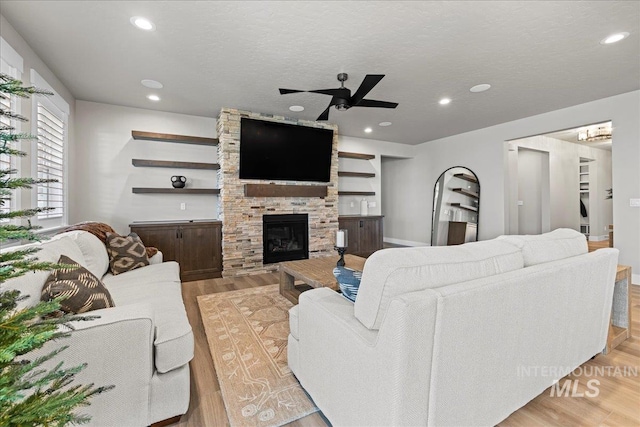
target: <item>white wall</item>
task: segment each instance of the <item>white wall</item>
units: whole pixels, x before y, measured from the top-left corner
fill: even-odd
[[[427,241],[430,231],[430,221],[423,221],[424,212],[431,209],[433,184],[443,170],[452,166],[465,166],[475,172],[481,185],[481,197],[479,221],[479,238],[483,240],[492,238],[504,233],[508,224],[509,208],[506,196],[509,192],[508,175],[508,141],[529,136],[547,133],[557,130],[582,126],[586,123],[596,123],[612,120],[614,145],[612,153],[613,185],[614,192],[613,207],[613,221],[616,231],[614,235],[615,247],[620,249],[619,263],[633,266],[635,284],[640,281],[640,209],[629,206],[629,198],[640,198],[640,106],[640,90],[627,93],[559,110],[421,144],[417,148],[416,156],[406,164],[413,169],[416,191],[412,194],[419,202],[411,208],[410,216],[416,225],[411,235],[393,236],[402,239]]]
[[[407,159],[384,157],[382,161],[382,213],[385,217],[384,222],[384,241],[407,246],[414,246],[429,245],[431,240],[430,235],[426,236],[416,233],[416,229],[423,227],[425,222],[432,222],[432,204],[425,204],[424,186],[432,186],[436,183],[425,184],[422,175],[422,168],[411,166],[416,164],[413,159]]]
[[[215,170],[204,170],[134,167],[131,162],[133,158],[215,163],[217,159],[216,147],[164,142],[132,140],[131,130],[209,137],[216,137],[216,119],[132,108],[77,100],[76,152],[72,170],[72,177],[76,184],[70,218],[71,223],[93,220],[108,223],[120,233],[128,233],[130,222],[137,221],[217,218],[217,195],[132,194],[132,187],[171,187],[170,176],[183,175],[188,178],[187,185],[196,188],[217,188],[217,174]],[[186,203],[186,210],[179,210],[182,202]]]
[[[339,171],[362,172],[372,172],[376,174],[375,178],[339,177],[339,191],[374,191],[377,195],[364,197],[369,202],[375,202],[375,207],[369,206],[369,215],[379,215],[383,213],[382,203],[384,190],[382,185],[383,175],[381,160],[383,156],[400,157],[411,157],[416,147],[407,145],[378,140],[366,139],[339,135],[338,151],[354,152],[375,155],[375,159],[367,160],[339,158]],[[364,196],[340,196],[339,201],[339,215],[345,215],[360,214],[360,203]]]

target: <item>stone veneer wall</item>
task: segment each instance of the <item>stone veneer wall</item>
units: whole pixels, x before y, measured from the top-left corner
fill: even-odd
[[[338,228],[338,139],[337,126],[321,123],[223,108],[217,122],[218,146],[218,162],[220,166],[218,173],[218,181],[220,192],[218,199],[218,216],[222,223],[223,277],[256,274],[277,270],[277,264],[263,265],[263,228],[262,218],[264,214],[282,214],[305,213],[309,214],[309,254],[310,258],[334,254],[335,235]],[[259,183],[268,184],[272,181],[250,180],[239,180],[240,118],[245,117],[320,128],[330,129],[334,131],[330,178],[328,185],[328,193],[326,198],[294,197],[244,197],[244,183]],[[318,185],[318,183],[273,181],[277,184]]]

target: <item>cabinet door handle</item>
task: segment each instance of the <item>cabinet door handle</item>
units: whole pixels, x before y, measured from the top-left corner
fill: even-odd
[[[363,221],[361,221],[363,220],[359,221],[359,227],[362,228],[363,228]]]
[[[179,237],[179,231],[180,230],[176,229],[176,239],[180,238]]]

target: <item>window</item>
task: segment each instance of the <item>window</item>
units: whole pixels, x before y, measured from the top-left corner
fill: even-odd
[[[7,213],[14,209],[15,203],[14,191],[10,196],[4,196],[3,202],[0,206],[0,212]],[[0,107],[2,110],[15,112],[14,105],[12,105],[12,99],[5,94],[0,94]],[[5,154],[0,154],[0,169],[4,170],[11,169],[13,166],[11,157]],[[0,116],[0,126],[4,127],[7,126],[14,126],[13,120],[10,120],[4,116]],[[2,60],[2,72],[5,72],[5,62]],[[9,219],[3,217],[0,222],[9,222]]]
[[[11,46],[0,36],[0,72],[19,79],[23,68],[23,60]],[[10,96],[3,94],[0,97],[0,108],[13,113],[18,113],[20,108],[19,98],[14,95]],[[14,191],[5,198],[0,206],[0,212],[6,213],[17,209],[19,197],[18,192]],[[0,154],[0,169],[19,169],[19,159],[4,154]],[[16,133],[20,133],[20,122],[6,118],[5,116],[0,116],[0,126],[9,126],[14,128],[11,132]],[[20,149],[20,143],[8,143],[14,148]],[[0,219],[1,223],[9,223],[10,219]],[[18,220],[14,220],[10,222],[18,222]],[[16,178],[16,175],[11,176]]]
[[[37,208],[49,208],[51,209],[38,213],[38,220],[60,218],[64,217],[64,182],[64,157],[65,123],[64,118],[53,112],[53,108],[46,108],[43,103],[37,102],[37,179],[57,180],[55,182],[41,183],[37,185]]]
[[[36,87],[50,91],[54,95],[46,96],[36,96],[32,98],[32,117],[31,122],[32,132],[38,139],[33,141],[30,155],[32,176],[37,179],[54,180],[56,181],[37,184],[31,194],[31,206],[50,209],[39,213],[32,221],[46,230],[67,225],[67,167],[66,163],[67,153],[69,104],[32,68],[30,83]]]

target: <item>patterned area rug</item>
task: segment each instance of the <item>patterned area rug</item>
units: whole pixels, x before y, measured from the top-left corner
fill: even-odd
[[[270,285],[255,288],[198,296],[198,303],[228,416],[232,427],[257,426],[279,426],[308,415],[318,410],[292,374],[287,364],[287,339],[289,332],[288,311],[293,305],[280,295],[278,285]]]

